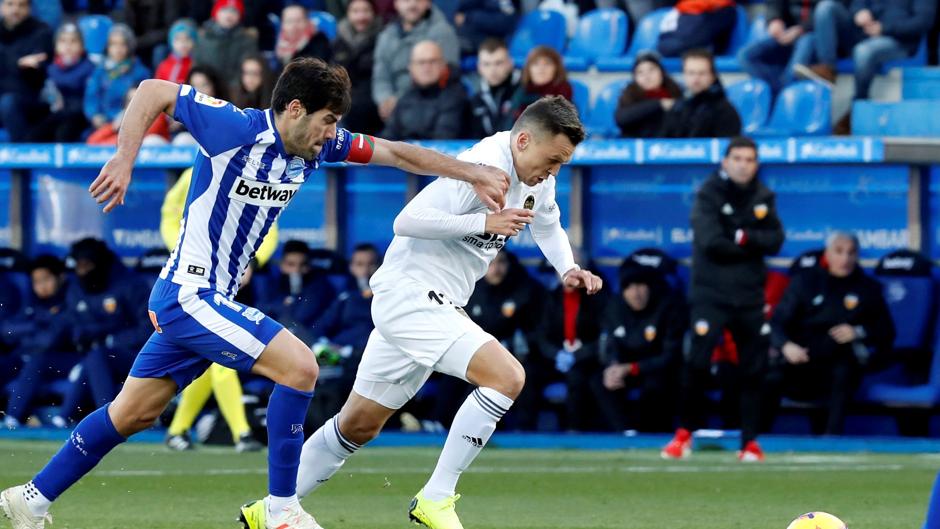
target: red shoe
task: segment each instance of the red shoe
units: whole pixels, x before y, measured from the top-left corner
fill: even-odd
[[[692,451],[692,440],[691,433],[687,430],[683,428],[678,428],[673,438],[661,451],[661,457],[664,459],[684,459],[690,456]]]
[[[766,459],[760,446],[756,441],[752,440],[746,444],[743,450],[738,451],[737,456],[739,461],[744,462],[762,462]]]

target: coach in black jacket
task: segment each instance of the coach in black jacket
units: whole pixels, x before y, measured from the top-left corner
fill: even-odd
[[[772,344],[782,355],[782,375],[787,397],[804,400],[828,399],[828,413],[821,434],[841,434],[847,402],[854,391],[861,367],[867,364],[870,356],[890,353],[895,336],[895,329],[879,282],[865,274],[858,266],[858,239],[852,234],[837,232],[830,236],[820,264],[795,276],[775,310],[772,322]]]
[[[683,371],[683,389],[680,407],[680,424],[687,428],[698,423],[697,404],[703,401],[703,386],[708,377],[712,352],[725,327],[731,332],[738,347],[741,394],[742,448],[756,438],[760,418],[761,386],[766,368],[769,345],[769,326],[765,325],[764,312],[765,257],[777,253],[784,242],[784,232],[776,210],[774,194],[757,179],[758,166],[756,145],[749,138],[739,137],[731,140],[719,171],[704,182],[698,192],[692,209],[691,222],[694,234],[692,271],[690,292],[692,335],[691,349]]]

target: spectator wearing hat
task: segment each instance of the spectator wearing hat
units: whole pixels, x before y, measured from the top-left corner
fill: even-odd
[[[244,15],[244,6],[242,0],[216,0],[212,10],[212,18],[204,24],[199,33],[199,45],[193,53],[193,64],[210,66],[221,75],[225,84],[230,85],[238,81],[242,57],[258,52],[258,38],[256,29],[241,27],[241,21]]]
[[[171,52],[159,65],[156,70],[155,78],[165,80],[179,84],[185,83],[193,63],[192,54],[197,41],[197,29],[195,23],[189,19],[179,19],[172,25],[168,34],[168,42],[170,46]]]
[[[166,52],[166,46],[169,31],[174,23],[183,16],[184,8],[184,0],[124,0],[124,7],[121,14],[123,22],[129,26],[137,37],[137,54],[148,67],[156,66]]]
[[[615,120],[621,131],[622,137],[634,137],[647,138],[656,137],[662,129],[666,113],[672,109],[676,101],[682,99],[682,90],[663,68],[658,56],[653,53],[643,53],[637,57],[633,67],[633,79],[624,89],[620,96],[615,113]]]
[[[74,142],[79,140],[88,123],[83,111],[84,96],[88,80],[96,68],[85,52],[81,33],[76,25],[69,23],[60,27],[56,34],[55,47],[55,58],[48,68],[48,79],[43,92],[43,97],[49,105],[51,113],[30,131],[29,142]]]
[[[793,278],[775,311],[772,320],[771,344],[780,353],[779,372],[785,396],[799,400],[824,400],[823,415],[815,417],[814,432],[830,435],[841,434],[849,399],[857,387],[861,373],[872,357],[889,353],[895,338],[895,328],[882,292],[881,284],[858,267],[859,240],[853,235],[845,232],[834,232],[828,239],[820,265],[804,270]]]
[[[125,96],[131,88],[135,88],[141,81],[150,77],[149,71],[134,54],[136,47],[136,39],[130,27],[120,23],[112,26],[108,36],[107,51],[104,62],[97,67],[88,81],[84,97],[84,112],[86,117],[96,129],[110,123],[124,108]]]
[[[291,4],[283,8],[281,15],[281,24],[275,48],[275,54],[282,68],[293,59],[299,57],[312,57],[320,59],[326,62],[330,62],[333,54],[329,38],[321,32],[309,17],[309,13],[303,5],[297,4]]]
[[[44,117],[49,109],[40,100],[39,95],[47,76],[47,66],[53,55],[52,31],[46,24],[31,16],[31,2],[27,0],[3,0],[0,4],[0,74],[0,123],[7,131],[13,142],[25,141],[34,122]]]
[[[31,296],[29,300],[16,316],[4,319],[0,326],[0,337],[8,346],[12,346],[17,354],[26,360],[20,371],[12,370],[17,376],[11,385],[4,423],[7,428],[15,428],[27,418],[31,410],[31,404],[45,382],[65,377],[79,359],[72,348],[65,306],[65,294],[67,287],[64,262],[52,255],[40,255],[30,263]]]
[[[591,383],[610,430],[618,431],[632,428],[642,431],[670,431],[673,425],[675,396],[681,362],[683,338],[688,326],[687,310],[679,295],[671,291],[658,267],[642,259],[628,258],[620,272],[620,295],[612,299],[604,312],[601,331],[607,335],[604,349],[599,351],[603,370]],[[639,390],[640,395],[635,407],[628,414],[629,390]]]
[[[372,96],[372,79],[376,40],[382,29],[381,19],[377,17],[375,5],[372,0],[352,0],[347,5],[345,18],[338,23],[337,36],[333,44],[334,60],[345,68],[349,74],[352,86],[352,104],[348,113],[343,116],[341,125],[349,130],[355,130],[361,133],[377,135],[382,127],[382,122],[378,114],[378,110]]]

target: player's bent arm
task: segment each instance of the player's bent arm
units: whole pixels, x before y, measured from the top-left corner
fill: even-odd
[[[547,225],[536,223],[530,225],[533,237],[542,252],[561,277],[573,270],[577,270],[581,268],[576,264],[570,242],[567,235],[558,220]]]
[[[117,156],[134,159],[138,152],[146,132],[161,112],[173,117],[180,85],[167,81],[155,79],[147,79],[142,82],[124,114],[118,140],[118,151]]]

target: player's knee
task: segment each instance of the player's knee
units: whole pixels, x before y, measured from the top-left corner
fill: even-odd
[[[115,428],[122,436],[128,437],[139,432],[150,428],[155,425],[162,411],[163,410],[153,410],[136,409],[126,411],[116,416],[110,417]]]
[[[294,389],[307,392],[313,391],[319,374],[319,370],[314,353],[304,346],[305,352],[297,355],[294,363],[285,374],[285,380],[280,383]]]
[[[345,437],[355,443],[361,445],[367,443],[378,436],[382,427],[382,423],[372,420],[368,417],[361,415],[342,418],[340,425],[340,430]]]
[[[512,364],[512,368],[507,370],[500,378],[498,382],[498,387],[493,388],[502,394],[514,400],[518,397],[524,387],[526,376],[524,369],[518,362]]]

